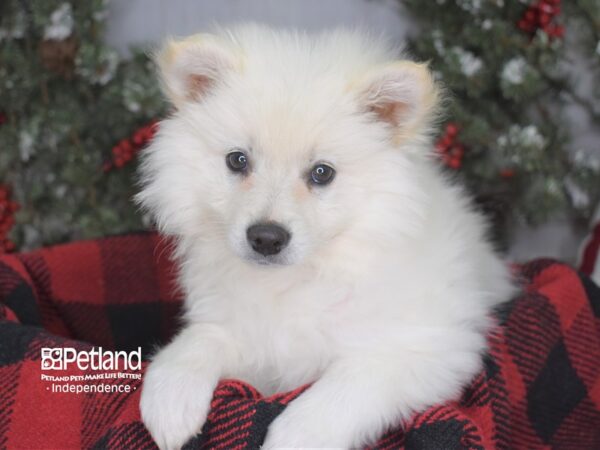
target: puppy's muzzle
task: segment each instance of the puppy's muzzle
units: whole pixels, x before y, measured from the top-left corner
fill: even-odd
[[[288,245],[291,237],[289,232],[281,226],[275,223],[260,223],[250,226],[247,230],[247,240],[254,251],[264,256],[276,255]]]

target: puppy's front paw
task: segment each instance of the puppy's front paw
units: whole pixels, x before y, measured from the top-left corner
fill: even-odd
[[[292,402],[282,414],[270,425],[268,433],[262,448],[263,450],[286,449],[345,449],[351,447],[348,438],[352,434],[352,430],[341,430],[342,426],[327,420],[320,420],[320,415],[318,411],[312,411],[299,407]]]
[[[141,415],[144,423],[157,444],[161,450],[178,450],[191,438],[200,432],[208,414],[216,379],[204,380],[196,374],[187,372],[183,367],[171,367],[157,362],[150,365],[145,375],[140,404]]]

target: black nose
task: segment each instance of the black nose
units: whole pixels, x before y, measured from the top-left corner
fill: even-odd
[[[282,249],[286,247],[290,239],[290,234],[282,227],[273,223],[262,223],[250,226],[247,230],[247,238],[254,251],[265,256],[278,254]]]

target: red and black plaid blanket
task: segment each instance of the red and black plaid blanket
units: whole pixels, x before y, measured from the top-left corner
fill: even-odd
[[[168,247],[154,234],[138,234],[58,246],[30,253],[0,256],[0,448],[49,449],[88,448],[156,448],[140,419],[138,408],[141,380],[133,378],[84,379],[99,372],[70,366],[67,370],[43,370],[41,362],[42,348],[72,348],[85,351],[99,345],[106,349],[133,350],[141,347],[145,355],[175,332],[181,303],[173,284],[174,272],[168,256]],[[559,448],[572,450],[600,448],[600,289],[566,265],[548,260],[539,260],[519,267],[525,292],[498,312],[499,328],[490,336],[491,350],[485,361],[485,369],[473,380],[460,401],[434,407],[414,417],[404,428],[391,429],[373,448],[382,449],[515,449]],[[188,449],[258,449],[270,423],[302,390],[266,398],[247,384],[237,381],[223,381],[215,392],[212,409],[202,433],[186,445]],[[69,384],[88,387],[102,383],[123,392],[53,392],[54,385]],[[44,381],[42,375],[66,376],[69,381]]]

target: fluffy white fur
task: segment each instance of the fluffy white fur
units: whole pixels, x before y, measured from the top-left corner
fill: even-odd
[[[356,32],[339,30],[312,36],[251,25],[167,43],[158,58],[165,90],[176,108],[144,155],[142,167],[143,189],[137,199],[154,215],[163,233],[176,236],[181,284],[185,292],[185,326],[173,341],[156,354],[145,376],[141,402],[142,419],[162,450],[178,448],[203,427],[214,387],[221,378],[243,379],[267,394],[314,383],[272,423],[263,448],[349,448],[372,442],[385,430],[427,406],[456,398],[480,368],[492,308],[510,297],[512,288],[508,271],[485,238],[484,220],[474,212],[466,195],[442,175],[433,156],[429,133],[438,94],[426,65],[396,60],[398,54],[381,40]],[[292,233],[290,245],[268,265],[246,242],[246,228],[263,220],[279,222]],[[310,186],[306,179],[311,167],[322,160],[332,165],[338,174],[329,186]],[[251,167],[247,177],[230,172],[225,163],[226,154],[237,147],[247,152]]]

